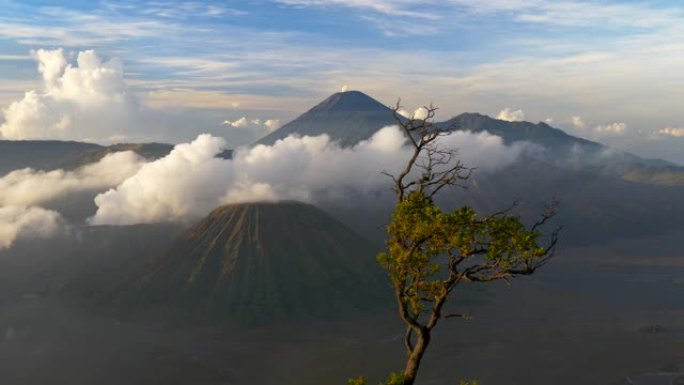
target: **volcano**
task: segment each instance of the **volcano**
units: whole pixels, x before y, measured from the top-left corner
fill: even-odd
[[[314,206],[297,202],[251,203],[227,205],[216,209],[194,226],[184,232],[168,251],[149,261],[143,271],[127,286],[124,298],[146,308],[158,306],[189,311],[196,315],[256,323],[301,317],[337,315],[348,309],[365,309],[384,302],[389,284],[374,258],[379,248]]]
[[[348,91],[335,93],[305,113],[258,141],[257,144],[271,145],[277,141],[293,134],[301,136],[315,136],[325,134],[344,147],[352,146],[363,140],[370,138],[373,134],[383,127],[396,124],[392,110],[371,97],[359,91]]]

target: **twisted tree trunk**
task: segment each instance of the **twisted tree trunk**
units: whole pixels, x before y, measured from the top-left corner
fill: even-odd
[[[418,329],[417,336],[418,337],[415,345],[409,353],[404,372],[404,381],[403,385],[413,385],[415,381],[422,358],[430,342],[430,331],[425,327]]]

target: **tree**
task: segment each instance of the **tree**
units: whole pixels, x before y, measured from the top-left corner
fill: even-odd
[[[555,214],[557,204],[553,203],[548,206],[536,223],[526,228],[518,216],[512,214],[512,208],[491,215],[481,216],[468,205],[446,213],[435,203],[434,196],[447,187],[460,185],[470,177],[472,170],[457,160],[456,150],[441,147],[439,138],[448,133],[435,127],[433,121],[437,108],[431,105],[425,108],[426,115],[418,119],[401,117],[398,112],[401,107],[399,101],[393,110],[396,120],[409,139],[412,150],[410,157],[398,176],[382,172],[391,178],[396,196],[396,204],[387,229],[389,237],[386,243],[387,250],[378,256],[379,263],[388,273],[394,292],[399,314],[406,327],[404,342],[407,358],[403,372],[392,374],[386,384],[399,385],[414,385],[422,359],[430,343],[432,332],[442,319],[464,316],[460,314],[444,314],[445,306],[460,283],[467,282],[492,282],[532,274],[553,256],[560,228],[551,232],[545,245],[541,245],[542,234],[540,230]],[[349,384],[363,384],[364,380],[360,377]]]

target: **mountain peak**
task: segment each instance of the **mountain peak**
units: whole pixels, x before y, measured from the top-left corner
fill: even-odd
[[[388,108],[376,100],[364,93],[359,91],[347,91],[343,92],[334,93],[309,111],[308,113],[313,113],[321,111],[330,112],[372,111],[385,112],[389,109]]]
[[[396,123],[391,109],[369,96],[359,91],[347,91],[333,94],[294,120],[290,122],[258,141],[257,144],[273,145],[277,140],[285,138],[290,135],[308,136],[327,135],[334,141],[345,147],[352,146],[361,141],[369,138],[382,127]]]

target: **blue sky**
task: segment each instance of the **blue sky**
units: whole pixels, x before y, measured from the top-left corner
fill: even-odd
[[[222,135],[235,145],[246,143],[272,129],[262,123],[268,120],[286,122],[343,86],[364,91],[387,105],[401,97],[408,109],[432,102],[440,107],[440,119],[470,110],[507,118],[548,122],[573,134],[595,140],[645,156],[661,157],[684,164],[684,70],[684,9],[679,1],[459,0],[263,0],[259,1],[101,1],[0,1],[0,108],[9,109],[13,102],[21,102],[26,91],[35,90],[49,111],[67,107],[70,115],[91,105],[72,98],[68,108],[39,74],[36,51],[61,49],[67,62],[76,67],[80,51],[93,50],[104,64],[114,57],[123,62],[122,82],[139,119],[118,124],[135,126],[121,135],[117,130],[109,137],[78,126],[92,121],[65,117],[68,113],[50,115],[55,127],[74,126],[63,138],[103,141],[114,139],[184,141],[203,131]],[[24,124],[19,109],[31,104],[26,101],[14,110],[13,124]],[[232,125],[244,116],[247,123]],[[109,92],[111,83],[97,92]],[[513,113],[498,115],[507,108]]]

